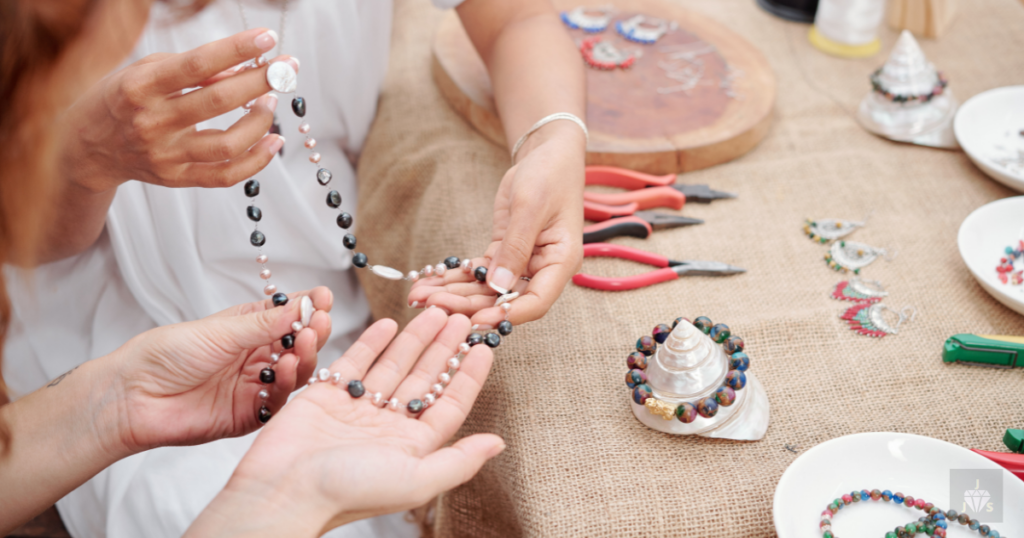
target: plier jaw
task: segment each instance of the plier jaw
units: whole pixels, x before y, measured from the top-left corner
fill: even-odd
[[[745,269],[720,262],[695,260],[681,261],[670,260],[670,266],[678,276],[724,276],[745,273]]]

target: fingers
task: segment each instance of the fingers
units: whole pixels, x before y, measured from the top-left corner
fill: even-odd
[[[229,187],[251,177],[267,166],[283,145],[285,139],[279,135],[267,135],[247,151],[230,160],[212,163],[192,162],[185,165],[182,171],[173,183],[175,187],[197,187],[218,188]]]
[[[431,392],[431,386],[439,382],[439,374],[448,371],[447,361],[458,353],[458,346],[465,341],[470,329],[469,319],[461,315],[450,316],[443,330],[438,334],[433,343],[415,364],[414,368],[405,376],[393,380],[392,391],[383,394],[392,395],[403,403],[416,399],[423,400],[425,395]]]
[[[428,499],[463,484],[475,476],[486,462],[501,453],[505,448],[504,440],[493,434],[476,434],[461,439],[451,446],[438,450],[422,459],[415,471],[413,489],[422,493]]]
[[[412,320],[401,334],[399,334],[362,380],[368,392],[380,392],[385,395],[390,395],[428,347],[433,347],[432,354],[438,352],[436,346],[432,346],[440,333],[446,329],[449,319],[440,309],[429,309]],[[468,319],[462,318],[465,324],[468,325]],[[456,343],[449,349],[454,349]],[[450,334],[447,339],[451,339]]]
[[[260,28],[245,31],[223,39],[212,42],[162,62],[154,74],[154,85],[157,90],[167,94],[183,89],[197,86],[203,81],[231,67],[259,56],[275,47],[279,37],[274,31]]]
[[[524,275],[537,244],[537,240],[546,223],[542,219],[543,215],[537,212],[535,208],[525,207],[526,204],[513,200],[510,220],[499,247],[488,267],[487,281],[489,286],[500,294],[504,294],[511,290],[520,276]]]
[[[272,93],[258,99],[251,111],[226,130],[210,129],[197,132],[190,136],[185,136],[180,147],[181,155],[178,160],[182,162],[216,162],[230,160],[244,153],[264,137],[273,124],[274,110],[277,105],[278,97]]]
[[[343,380],[362,379],[378,356],[386,349],[397,333],[398,326],[396,322],[390,319],[382,319],[371,325],[347,351],[329,367],[334,372],[341,373]]]
[[[269,65],[256,69],[250,69],[223,79],[216,83],[174,98],[172,102],[177,111],[174,117],[174,123],[181,127],[190,126],[239,108],[250,101],[270,92],[271,88],[265,78]],[[299,63],[294,58],[283,56],[273,61],[288,61],[297,72]]]
[[[267,390],[269,395],[265,404],[257,397],[256,409],[257,413],[261,405],[265,405],[272,413],[276,413],[287,401],[289,396],[299,385],[299,380],[304,378],[299,376],[300,358],[293,354],[289,353],[282,356],[274,367],[275,375],[275,380],[273,384],[265,385],[258,381],[254,384],[260,387],[260,390]]]
[[[457,431],[466,418],[482,388],[493,362],[493,353],[486,345],[475,345],[463,360],[458,371],[452,378],[450,383],[436,403],[425,410],[420,417],[420,421],[429,425],[436,432],[438,443],[444,443]]]

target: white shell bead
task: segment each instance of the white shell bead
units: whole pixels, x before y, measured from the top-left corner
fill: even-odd
[[[505,304],[509,303],[513,300],[519,297],[520,293],[519,295],[518,291],[499,296],[496,301],[494,306],[501,306]]]
[[[264,289],[264,293],[269,296],[274,294],[277,290],[276,285],[272,284],[268,284]]]
[[[272,63],[266,72],[266,78],[269,85],[276,91],[283,93],[291,93],[297,90],[297,73],[290,63],[285,61],[280,61]]]
[[[444,390],[444,386],[442,384],[438,383],[439,384],[433,384],[431,388],[434,394],[438,395],[436,396],[441,396]]]
[[[458,358],[454,357],[448,359],[447,364],[449,368],[453,370],[457,370],[460,366],[460,362]]]
[[[260,264],[265,264],[268,260],[268,256],[264,254],[260,254],[256,259],[256,262]]]
[[[379,265],[375,265],[371,267],[371,272],[376,275],[391,280],[401,280],[404,278],[404,274],[398,270],[390,267]]]
[[[423,398],[423,402],[425,406],[426,407],[427,407],[435,403],[436,399],[434,395],[432,394],[426,394]]]
[[[311,321],[311,318],[315,310],[314,309],[312,300],[307,296],[302,296],[300,300],[300,322],[303,327],[308,327]]]
[[[301,322],[297,321],[296,321],[291,324],[292,329],[295,333],[299,332],[304,328]]]
[[[270,279],[272,275],[272,272],[268,269],[264,269],[260,271],[260,278],[266,280]]]
[[[322,368],[318,371],[317,376],[319,380],[324,382],[328,380],[331,374],[331,372],[326,368]]]
[[[443,372],[439,374],[438,378],[439,382],[445,385],[446,385],[451,381],[451,377],[447,372]]]

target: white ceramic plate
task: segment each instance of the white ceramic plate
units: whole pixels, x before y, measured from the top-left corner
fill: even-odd
[[[958,244],[961,256],[971,272],[985,290],[1003,304],[1019,313],[1024,314],[1024,286],[1015,286],[1001,283],[998,279],[996,268],[1006,246],[1015,245],[1024,226],[1024,195],[998,200],[981,207],[970,214],[961,225],[958,235]],[[1019,262],[1015,266],[1017,270],[1022,269]]]
[[[987,91],[973,97],[961,106],[955,117],[954,130],[957,140],[972,161],[990,177],[1016,190],[1024,192],[1024,162],[1006,164],[1005,160],[1020,159],[1018,151],[1024,151],[1024,136],[1020,136],[1020,131],[1024,130],[1024,86],[1008,86]]]
[[[995,463],[962,447],[931,438],[901,433],[861,433],[834,439],[813,447],[795,460],[785,471],[775,491],[773,507],[774,524],[779,538],[821,538],[820,514],[831,501],[856,489],[886,489],[925,499],[944,509],[958,509],[949,505],[949,469],[1003,469]],[[862,501],[840,511],[833,520],[833,531],[839,538],[881,538],[896,527],[917,520],[923,513],[892,502],[869,502],[866,507]],[[990,525],[1004,535],[1013,537],[1024,534],[1024,482],[1003,470],[1003,522]],[[958,524],[949,527],[948,538],[979,538],[978,533]]]

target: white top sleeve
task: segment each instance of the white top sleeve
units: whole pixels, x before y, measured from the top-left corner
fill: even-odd
[[[465,0],[432,0],[433,4],[437,7],[441,9],[449,9],[457,7],[462,4]]]

